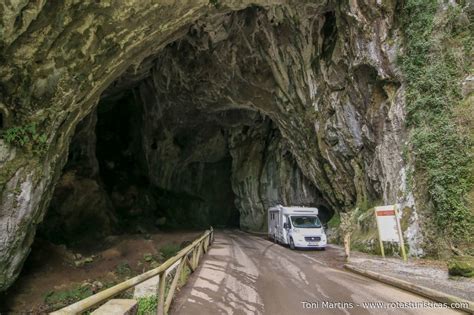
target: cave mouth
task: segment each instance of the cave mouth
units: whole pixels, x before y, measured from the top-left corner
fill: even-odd
[[[219,227],[239,227],[239,213],[235,205],[235,197],[231,185],[231,173],[232,161],[226,140],[227,131],[224,127],[186,113],[181,117],[173,113],[172,117],[161,117],[144,112],[144,106],[132,91],[127,91],[117,98],[105,99],[98,106],[97,114],[96,135],[97,139],[96,150],[100,177],[112,203],[122,229],[130,225],[129,221],[137,221],[143,226],[152,221],[156,227],[173,229]]]
[[[277,96],[275,73],[270,64],[261,61],[259,55],[248,51],[248,37],[258,31],[259,23],[272,23],[261,7],[251,7],[244,10],[222,15],[223,33],[207,32],[207,26],[213,23],[212,18],[204,18],[188,26],[181,37],[169,43],[157,53],[139,61],[128,69],[104,91],[95,109],[79,123],[70,145],[68,159],[57,185],[48,211],[40,229],[40,235],[61,242],[71,242],[82,236],[95,237],[121,232],[146,233],[154,229],[200,229],[210,227],[236,227],[244,230],[265,232],[267,223],[266,213],[268,208],[277,204],[299,206],[319,206],[322,222],[328,222],[334,213],[335,202],[326,198],[315,186],[325,177],[307,179],[294,156],[312,159],[314,154],[305,149],[311,139],[301,133],[315,127],[300,120],[291,128],[283,122],[289,112],[277,106],[280,101],[286,103],[289,95]],[[323,39],[324,56],[330,55],[334,49],[337,30],[334,13],[328,11],[319,24],[315,23],[311,26]],[[278,23],[279,36],[286,36],[293,26]],[[255,46],[263,44],[257,41],[251,44]],[[270,40],[259,37],[260,41]]]
[[[159,230],[205,229],[211,226],[218,228],[240,228],[240,213],[236,207],[231,181],[232,161],[227,142],[229,131],[216,120],[196,120],[194,115],[162,118],[147,114],[133,90],[126,90],[114,96],[102,99],[95,110],[79,124],[71,143],[68,159],[56,188],[48,211],[39,230],[39,238],[73,246],[112,234],[129,233],[153,233]],[[148,131],[150,122],[158,122],[152,128],[153,132]],[[194,121],[183,125],[183,117]]]
[[[217,228],[240,228],[244,230],[266,231],[266,208],[277,204],[311,206],[318,206],[322,223],[328,222],[334,212],[317,189],[305,178],[282,140],[278,130],[270,119],[255,111],[232,109],[210,112],[187,105],[161,108],[159,103],[148,103],[143,89],[147,84],[102,98],[96,109],[79,124],[71,143],[68,159],[56,188],[48,211],[39,230],[40,239],[73,246],[109,235],[124,233],[152,233],[159,230],[201,229],[211,226]]]

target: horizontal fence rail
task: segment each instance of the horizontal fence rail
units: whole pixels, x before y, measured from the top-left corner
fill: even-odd
[[[174,256],[170,258],[158,267],[120,283],[116,285],[54,312],[50,315],[80,314],[104,303],[113,297],[130,289],[147,280],[156,276],[160,277],[158,292],[158,307],[157,314],[162,315],[166,313],[170,307],[179,278],[184,266],[188,265],[192,272],[197,268],[200,259],[203,254],[207,252],[209,247],[213,241],[213,227],[206,231],[202,235],[191,244],[181,250]],[[166,295],[166,277],[176,268],[176,272]]]

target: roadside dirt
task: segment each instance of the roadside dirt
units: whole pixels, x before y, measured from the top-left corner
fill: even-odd
[[[159,265],[160,261],[164,261],[166,255],[193,240],[202,233],[198,231],[175,231],[173,232],[162,232],[146,235],[146,240],[143,234],[110,236],[100,242],[85,244],[75,248],[67,248],[63,245],[56,245],[45,241],[37,240],[34,245],[21,274],[17,281],[7,292],[0,294],[0,313],[30,313],[37,314],[51,311],[64,302],[73,300],[95,292]]]

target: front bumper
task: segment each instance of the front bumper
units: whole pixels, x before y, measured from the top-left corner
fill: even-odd
[[[309,242],[303,239],[294,239],[295,246],[301,248],[326,248],[327,244],[327,241],[324,239],[321,240],[316,242]]]

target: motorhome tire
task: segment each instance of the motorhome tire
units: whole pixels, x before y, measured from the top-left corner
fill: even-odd
[[[295,245],[293,240],[294,239],[290,238],[290,249],[294,250],[295,249]]]

